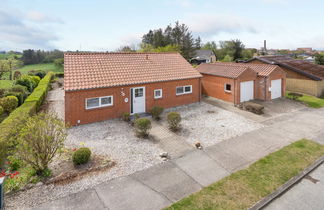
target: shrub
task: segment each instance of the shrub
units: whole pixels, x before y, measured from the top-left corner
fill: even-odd
[[[42,70],[40,70],[36,71],[37,72],[33,75],[40,77],[38,78],[42,79],[46,76],[46,72]]]
[[[140,115],[137,113],[136,113],[133,115],[134,119],[135,120],[136,120],[140,118]]]
[[[9,90],[11,92],[18,92],[22,93],[24,100],[25,100],[30,93],[29,92],[27,88],[27,87],[20,85],[16,85],[12,86]]]
[[[28,118],[21,129],[19,129],[17,139],[18,144],[17,147],[17,155],[26,163],[32,166],[36,172],[37,175],[43,175],[48,169],[48,165],[52,160],[56,154],[58,150],[62,149],[65,140],[67,135],[64,122],[57,117],[54,113],[40,113]]]
[[[38,83],[39,85],[40,80],[41,80],[39,76],[31,76],[31,78],[34,84],[34,87],[37,87]]]
[[[167,116],[167,120],[169,127],[170,130],[175,131],[179,130],[180,128],[181,117],[179,113],[175,112],[169,112]]]
[[[88,162],[90,160],[91,152],[89,148],[83,147],[84,148],[80,148],[74,152],[72,157],[73,161],[74,164],[77,165],[84,164]]]
[[[294,100],[296,100],[304,95],[302,94],[293,92],[289,92],[288,95],[290,97]]]
[[[24,97],[22,93],[18,92],[8,92],[4,95],[7,96],[15,96],[18,100],[18,105],[19,107],[22,103],[23,105],[24,99]]]
[[[149,134],[149,130],[150,130],[152,126],[151,125],[151,121],[149,119],[145,118],[140,118],[135,120],[135,126],[136,132],[139,137],[143,137],[143,138],[148,136]]]
[[[153,118],[153,119],[158,120],[160,120],[160,116],[164,110],[164,109],[163,107],[155,106],[151,109],[151,114]]]
[[[8,163],[10,171],[17,171],[23,164],[21,159],[15,156],[10,156],[8,157],[9,163]]]
[[[4,97],[4,95],[6,91],[5,89],[0,88],[0,98]]]
[[[21,85],[27,87],[28,91],[30,92],[34,91],[33,90],[36,86],[35,87],[35,82],[33,81],[31,76],[24,75],[22,76],[18,79],[17,79],[15,83],[18,85]]]
[[[56,72],[55,75],[56,77],[60,78],[64,78],[64,72]]]
[[[250,102],[244,102],[243,105],[244,109],[248,111],[259,115],[263,114],[264,106],[261,105],[256,103]]]
[[[0,117],[4,112],[4,110],[2,106],[0,106]]]
[[[20,71],[15,71],[13,77],[14,81],[15,80],[21,77],[21,75],[22,75]]]
[[[126,112],[122,113],[122,120],[126,122],[129,122],[130,120],[130,113]]]
[[[0,105],[8,115],[10,113],[17,108],[18,104],[18,100],[16,96],[7,96],[0,99]]]

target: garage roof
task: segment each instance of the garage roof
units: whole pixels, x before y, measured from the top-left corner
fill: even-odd
[[[64,58],[64,71],[65,75],[64,82],[64,88],[67,91],[98,88],[118,86],[138,84],[167,81],[188,79],[201,77],[200,73],[195,70],[179,53],[98,53],[65,53]]]
[[[263,64],[242,63],[221,62],[216,62],[218,63],[206,64],[202,64],[197,67],[197,70],[201,73],[209,74],[231,78],[238,78],[240,74],[242,74],[246,69],[250,68],[254,71],[260,76],[267,76],[271,74],[274,69],[279,68],[279,67],[275,65]]]

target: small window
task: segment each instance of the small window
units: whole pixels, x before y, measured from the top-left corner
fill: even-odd
[[[179,95],[183,94],[184,93],[184,89],[181,85],[181,87],[177,87],[176,90],[176,94]]]
[[[231,84],[225,84],[225,92],[231,92]]]
[[[135,89],[135,97],[142,97],[143,95],[143,88],[138,88],[140,89]]]
[[[192,85],[187,85],[189,86],[182,86],[176,87],[176,95],[188,94],[192,93]]]
[[[106,96],[102,97],[92,98],[86,99],[86,109],[90,109],[102,107],[108,106],[112,106],[113,104],[113,96]]]
[[[154,90],[154,97],[155,99],[162,98],[162,89],[158,89]]]

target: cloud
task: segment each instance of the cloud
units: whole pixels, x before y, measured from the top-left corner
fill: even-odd
[[[32,22],[47,23],[62,23],[64,22],[60,19],[56,17],[53,17],[46,15],[43,13],[36,11],[28,11],[25,16],[27,20],[34,21]]]
[[[193,32],[198,33],[202,36],[208,37],[217,35],[221,33],[232,33],[245,32],[256,33],[258,32],[253,21],[247,19],[243,17],[239,17],[234,15],[224,15],[204,14],[192,14],[186,22],[188,23],[189,27]]]
[[[288,0],[261,0],[264,2],[270,4],[276,4],[287,5],[288,4]]]
[[[7,50],[11,49],[20,50],[28,48],[50,49],[54,48],[52,42],[59,39],[57,35],[51,31],[48,27],[38,25],[39,21],[45,21],[46,16],[38,16],[38,20],[35,20],[36,16],[33,16],[34,20],[31,18],[25,18],[29,15],[23,13],[19,11],[15,11],[8,9],[4,10],[0,10],[0,47]],[[47,22],[54,20],[46,20]]]

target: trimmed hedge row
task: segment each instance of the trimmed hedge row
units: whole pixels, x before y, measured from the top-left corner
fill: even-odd
[[[23,104],[12,112],[10,114],[0,125],[0,167],[1,167],[6,156],[8,149],[8,140],[13,133],[17,124],[22,122],[30,116],[36,113],[45,98],[50,85],[50,83],[55,73],[49,72],[39,83],[37,87],[36,87],[31,95],[27,98]]]

